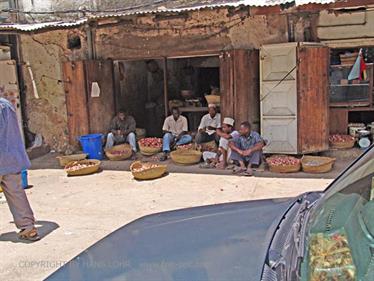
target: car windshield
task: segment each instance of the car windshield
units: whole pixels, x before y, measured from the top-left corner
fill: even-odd
[[[306,255],[301,267],[301,280],[306,281],[329,280],[374,280],[374,151],[373,146],[365,155],[332,184],[315,208],[312,214],[306,239]]]

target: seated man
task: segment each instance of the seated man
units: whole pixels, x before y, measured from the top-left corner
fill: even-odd
[[[115,144],[129,143],[132,149],[133,153],[133,157],[135,156],[137,151],[135,131],[136,131],[136,124],[135,119],[131,116],[127,114],[125,110],[119,110],[117,114],[111,122],[110,127],[110,132],[107,136],[106,149],[112,148]]]
[[[248,122],[243,122],[240,127],[240,136],[235,138],[231,142],[230,140],[229,146],[232,150],[231,154],[230,159],[239,163],[240,167],[235,172],[239,174],[250,176],[252,175],[252,167],[257,167],[261,164],[262,154],[262,149],[264,146],[264,141],[260,135],[256,132],[251,130],[251,124]]]
[[[163,127],[164,136],[163,137],[163,150],[164,154],[160,160],[165,162],[171,149],[170,147],[175,144],[178,145],[182,145],[190,143],[192,141],[192,137],[187,134],[188,128],[188,123],[186,117],[180,115],[179,108],[175,107],[171,109],[172,115],[167,117],[164,122]]]
[[[219,147],[217,153],[213,152],[208,152],[210,151],[203,152],[203,159],[207,162],[199,167],[209,168],[215,168],[225,169],[227,167],[229,158],[231,154],[231,150],[229,147],[229,141],[234,138],[239,137],[239,132],[235,130],[234,125],[234,119],[227,117],[223,119],[222,128],[217,129],[217,134],[220,138],[219,143]]]
[[[217,112],[217,109],[215,104],[210,104],[208,105],[209,113],[203,116],[200,123],[198,130],[198,133],[195,140],[197,144],[200,144],[208,142],[215,140],[217,143],[219,140],[219,138],[217,134],[216,135],[216,131],[221,125],[221,117],[220,113]]]

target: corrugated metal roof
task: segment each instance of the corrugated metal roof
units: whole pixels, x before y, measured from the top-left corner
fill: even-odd
[[[167,13],[176,13],[186,11],[193,11],[205,9],[209,9],[224,7],[237,7],[241,6],[260,7],[281,5],[295,2],[296,6],[313,3],[322,4],[327,4],[335,2],[337,0],[177,0],[173,1],[167,0],[134,0],[130,1],[124,1],[124,6],[122,9],[115,12],[98,12],[92,13],[85,18],[80,19],[73,22],[56,21],[54,22],[47,22],[28,24],[0,24],[0,31],[18,31],[29,32],[44,29],[78,26],[86,22],[90,19],[95,19],[113,17],[119,17],[133,15],[150,14]]]
[[[1,24],[0,27],[0,31],[20,31],[27,32],[36,31],[41,29],[52,28],[58,28],[69,27],[78,26],[88,21],[86,20],[88,19],[82,19],[72,22],[65,22],[61,21],[55,22],[45,22],[41,23],[25,24]]]
[[[90,16],[90,18],[97,18],[121,16],[162,13],[169,12],[175,12],[192,11],[211,8],[228,7],[250,6],[251,7],[262,7],[289,4],[293,3],[297,6],[313,3],[322,4],[327,4],[335,2],[335,0],[204,0],[178,0],[174,1],[164,0],[160,0],[156,1],[152,0],[134,1],[143,3],[138,5],[135,4],[130,7],[121,9],[121,11],[114,13],[96,13]]]

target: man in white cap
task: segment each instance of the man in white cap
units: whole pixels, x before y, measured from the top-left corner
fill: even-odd
[[[217,112],[217,109],[215,104],[209,104],[208,107],[209,112],[205,115],[202,117],[195,140],[197,144],[200,144],[212,141],[214,140],[218,142],[219,138],[216,132],[217,129],[221,127],[221,117],[220,113]]]
[[[222,156],[222,160],[218,163],[217,167],[223,169],[227,167],[229,158],[231,153],[231,151],[229,147],[229,142],[230,140],[240,136],[239,132],[235,130],[234,125],[235,122],[233,118],[227,117],[223,120],[222,128],[217,129],[217,134],[220,138],[219,145],[218,158],[221,154]]]
[[[220,138],[219,143],[219,148],[217,153],[213,152],[204,152],[203,157],[206,163],[200,167],[209,167],[211,168],[216,167],[221,169],[225,169],[227,167],[229,158],[231,153],[229,146],[229,141],[234,138],[239,137],[239,132],[235,130],[234,125],[234,119],[229,117],[223,119],[222,128],[218,128],[216,132]]]

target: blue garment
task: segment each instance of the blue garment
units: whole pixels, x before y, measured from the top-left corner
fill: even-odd
[[[247,150],[254,146],[258,143],[263,142],[263,140],[259,133],[255,132],[256,131],[251,131],[250,135],[247,137],[243,136],[239,136],[235,137],[232,141],[234,142],[235,146],[241,150]],[[262,151],[257,151],[248,156],[242,156],[237,153],[238,152],[232,151],[230,157],[231,160],[238,161],[242,161],[247,162],[251,165],[260,165],[261,163],[262,155]]]
[[[170,152],[171,149],[170,148],[171,143],[173,143],[175,138],[171,133],[165,133],[163,137],[163,152]],[[176,145],[182,145],[190,143],[192,141],[192,137],[190,135],[186,134],[185,133],[176,143]]]
[[[259,133],[255,132],[256,131],[251,131],[248,137],[243,136],[239,136],[235,137],[232,141],[234,142],[235,146],[241,150],[247,150],[257,144],[261,142],[263,142],[263,140]]]
[[[24,169],[28,169],[31,165],[29,159],[27,155],[18,124],[16,113],[14,108],[9,101],[3,98],[0,98],[0,176],[20,173]]]

